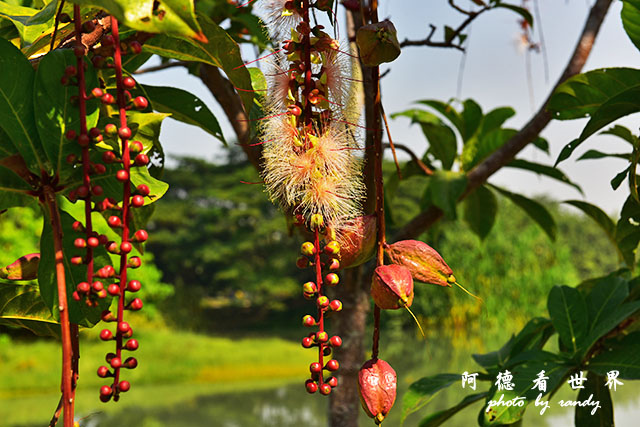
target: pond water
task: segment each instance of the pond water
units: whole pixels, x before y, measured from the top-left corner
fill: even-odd
[[[134,387],[118,404],[100,405],[94,392],[82,392],[78,397],[78,417],[85,417],[82,425],[88,427],[187,427],[207,426],[224,427],[323,427],[327,425],[327,398],[319,395],[308,395],[304,390],[301,379],[295,379],[295,384],[286,379],[279,383],[248,383],[228,384],[223,387],[213,384],[188,384]],[[474,371],[479,369],[470,357],[471,348],[478,350],[480,343],[471,338],[431,338],[427,341],[405,337],[385,343],[382,356],[396,368],[399,379],[399,395],[394,409],[383,425],[390,427],[400,426],[401,404],[402,395],[414,380],[436,373]],[[620,427],[637,426],[640,418],[640,382],[625,381],[613,394],[616,426]],[[559,407],[558,402],[562,399],[574,400],[577,394],[567,385],[551,400],[551,407],[542,417],[531,404],[525,417],[524,426],[573,426],[573,409]],[[453,406],[467,394],[460,384],[455,384],[439,394],[422,410],[408,417],[404,425],[410,427],[417,426],[421,418],[430,413]],[[449,427],[474,427],[481,405],[479,401],[452,418],[445,425]],[[47,402],[48,407],[54,407],[57,396],[44,399],[29,398],[23,402],[15,400],[16,408],[28,408],[32,404]],[[360,426],[374,426],[373,422],[361,411]],[[0,419],[0,425],[15,427],[19,424],[5,424]]]

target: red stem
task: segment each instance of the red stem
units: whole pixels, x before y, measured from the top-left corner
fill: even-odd
[[[120,45],[118,23],[117,19],[112,16],[111,21],[112,25],[111,29],[115,46],[114,59],[117,87],[117,98],[119,109],[120,127],[123,128],[127,127],[125,91],[123,81],[121,51]],[[120,293],[118,302],[117,321],[117,326],[123,321],[125,297],[127,280],[127,254],[123,252],[120,259],[120,270],[119,274],[120,284]],[[123,227],[122,236],[122,242],[129,242],[129,201],[131,194],[130,179],[127,179],[123,185],[122,220]],[[129,144],[127,139],[121,138],[122,144],[122,161],[123,167],[127,172],[128,176],[130,172],[130,159]],[[116,337],[116,356],[122,360],[121,355],[122,351],[123,333],[117,330]],[[114,380],[112,388],[114,391],[114,400],[117,401],[119,393],[118,387],[119,377],[121,368],[116,368],[114,374]]]
[[[304,55],[305,77],[305,85],[303,93],[303,98],[305,99],[304,120],[305,126],[309,126],[312,122],[312,105],[308,98],[311,91],[312,75],[311,48],[310,33],[305,35],[303,40],[304,44]],[[309,5],[309,0],[303,0],[303,22],[307,24],[307,28],[310,28]]]
[[[53,234],[55,258],[55,266],[58,294],[58,300],[60,317],[62,344],[62,389],[63,411],[63,423],[64,427],[73,427],[74,417],[74,402],[72,388],[72,345],[68,309],[62,238],[63,233],[55,194],[53,190],[49,185],[44,185],[43,190],[44,200],[49,211]]]
[[[315,250],[315,264],[317,288],[319,296],[322,296],[322,286],[323,282],[322,275],[322,268],[320,256],[321,250],[320,246],[319,229],[317,226],[315,232],[314,244]],[[318,306],[318,332],[324,332],[324,309]],[[319,362],[322,367],[324,367],[324,362],[323,362],[325,343],[319,343]],[[323,376],[321,372],[319,380],[319,385],[322,385],[324,381]]]

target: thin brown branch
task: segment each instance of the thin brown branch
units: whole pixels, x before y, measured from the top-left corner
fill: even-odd
[[[171,62],[167,62],[156,66],[152,66],[140,69],[135,71],[134,74],[142,74],[164,70],[176,67],[185,67],[192,63],[188,61],[173,61]]]
[[[551,95],[560,84],[569,78],[579,73],[582,69],[591,52],[593,45],[605,16],[613,0],[597,0],[591,9],[579,40],[564,71],[560,77],[541,108],[520,131],[469,173],[467,187],[461,199],[465,197],[485,182],[492,175],[502,167],[508,163],[524,148],[534,140],[553,118],[545,108]],[[403,240],[417,237],[442,217],[443,213],[439,208],[433,206],[415,217],[396,233],[393,240]]]
[[[380,103],[380,109],[384,123],[387,136],[394,160],[398,177],[402,181],[402,175],[397,157],[395,146],[392,137],[389,126],[387,117],[383,107],[382,103]],[[382,75],[379,75],[379,81],[382,77]]]
[[[461,13],[466,15],[470,15],[474,12],[471,11],[468,11],[462,8],[456,4],[455,5],[454,0],[448,0],[449,5],[456,10]]]
[[[49,427],[54,427],[56,426],[62,412],[63,406],[63,397],[61,396],[53,416],[49,424]]]
[[[403,144],[395,143],[395,148],[402,151],[406,152],[410,156],[412,161],[416,163],[421,170],[425,173],[425,175],[429,176],[433,174],[433,170],[428,167],[410,148]],[[385,144],[385,148],[391,148],[391,144]]]

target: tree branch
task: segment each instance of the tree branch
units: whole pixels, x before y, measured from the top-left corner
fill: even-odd
[[[410,148],[405,145],[397,143],[394,143],[394,147],[405,152],[411,157],[411,160],[415,162],[418,166],[425,174],[425,175],[429,176],[433,174],[433,172]],[[391,148],[391,145],[387,143],[388,144],[384,144],[384,148]]]
[[[579,40],[565,69],[540,109],[522,129],[497,150],[467,174],[468,182],[467,187],[460,200],[465,197],[485,182],[493,174],[509,162],[524,148],[535,139],[551,120],[552,116],[546,109],[546,105],[556,88],[567,79],[579,73],[582,69],[590,53],[604,18],[613,0],[597,0],[590,12]],[[439,208],[433,206],[415,217],[396,233],[393,240],[402,240],[414,238],[421,234],[442,217],[443,213]]]

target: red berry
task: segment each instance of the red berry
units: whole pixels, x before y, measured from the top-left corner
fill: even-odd
[[[313,340],[309,337],[304,337],[302,340],[302,345],[304,348],[308,348],[312,347],[313,343]]]
[[[147,108],[149,103],[147,99],[146,98],[142,96],[137,96],[139,97],[134,98],[133,102],[134,106],[137,110],[143,110]]]
[[[142,51],[142,46],[139,42],[134,40],[129,44],[129,48],[130,48],[133,54],[140,54]]]
[[[125,126],[126,127],[122,127],[118,130],[118,134],[121,139],[126,140],[130,139],[132,135],[132,132],[130,128]]]
[[[125,347],[126,349],[130,351],[134,351],[138,349],[139,348],[139,344],[137,340],[135,339],[130,339],[126,342]]]
[[[139,141],[131,141],[129,144],[129,148],[131,152],[135,153],[139,153],[144,149],[143,144]]]
[[[67,76],[62,76],[60,79],[60,83],[62,86],[66,86],[69,82],[69,80]]]
[[[323,383],[319,388],[321,394],[324,395],[328,395],[330,394],[332,389],[330,385],[326,383]]]
[[[81,134],[78,138],[78,144],[82,147],[86,147],[89,145],[90,141],[90,140],[89,136],[85,134]]]
[[[80,185],[76,190],[76,195],[78,198],[82,198],[86,197],[89,193],[89,190],[87,186],[85,185]]]
[[[104,341],[112,340],[113,336],[112,332],[108,329],[103,329],[100,333],[100,339]]]
[[[105,322],[112,322],[116,320],[115,316],[108,310],[104,310],[101,314],[101,320]]]
[[[87,242],[82,238],[76,238],[74,242],[74,246],[77,248],[84,248],[87,246]]]
[[[128,180],[129,178],[129,172],[123,169],[116,172],[116,179],[119,181],[124,182]]]
[[[118,357],[114,357],[110,360],[110,364],[112,368],[116,369],[121,367],[122,366],[122,362],[120,358]]]
[[[77,158],[78,157],[74,154],[70,154],[66,156],[66,162],[69,164],[73,164],[76,162]]]
[[[104,288],[103,283],[99,281],[95,281],[92,285],[92,289],[96,292],[99,292],[103,290]]]
[[[112,390],[110,386],[105,385],[100,388],[100,395],[103,396],[110,396],[112,392]]]
[[[102,164],[95,164],[94,163],[93,168],[96,174],[104,174],[106,171],[106,167]],[[100,187],[98,186],[97,186],[95,187]],[[94,193],[95,195],[95,192]]]
[[[320,343],[324,343],[328,341],[329,337],[328,338],[328,333],[325,331],[321,331],[316,334],[316,341]]]
[[[136,292],[140,290],[141,286],[141,285],[140,281],[136,280],[130,280],[127,286],[127,290],[131,292]]]
[[[83,224],[79,221],[75,221],[72,225],[72,229],[77,232],[82,232],[85,230]]]
[[[71,258],[70,262],[74,265],[80,265],[84,263],[84,261],[82,257],[80,256],[75,256]]]
[[[97,371],[97,375],[102,378],[108,377],[110,373],[109,369],[105,366],[100,366]]]
[[[132,251],[132,245],[130,242],[126,241],[125,241],[121,243],[120,248],[121,252],[126,254]]]
[[[307,268],[309,266],[309,262],[307,258],[302,256],[296,260],[296,266],[301,269]]]
[[[98,238],[99,243],[104,245],[105,244],[108,242],[108,238],[107,236],[102,234],[103,235],[99,235]]]
[[[304,242],[301,246],[301,253],[306,256],[310,256],[315,254],[316,250],[314,244],[310,242]]]
[[[93,89],[92,88],[91,95],[96,98],[100,98],[104,95],[104,91],[101,88],[97,87]]]
[[[315,326],[316,322],[313,316],[309,315],[305,315],[302,320],[303,325],[309,327]]]
[[[148,238],[148,233],[144,230],[138,230],[134,235],[135,240],[138,242],[145,242]]]
[[[330,273],[325,276],[325,280],[328,286],[336,286],[339,282],[339,276],[335,273]]]
[[[142,153],[141,153],[136,156],[134,161],[137,166],[146,166],[149,162],[149,158],[146,154]]]
[[[133,257],[130,257],[127,263],[127,266],[130,268],[139,268],[141,265],[141,261],[140,257],[136,256],[131,256]]]
[[[74,291],[72,295],[72,298],[76,301],[80,301],[81,299],[81,297],[77,291]]]
[[[103,189],[100,185],[94,185],[92,188],[92,194],[96,196],[98,196],[102,195],[104,190]]]
[[[143,303],[141,299],[140,298],[136,298],[130,302],[129,305],[129,309],[133,311],[137,311],[143,308]]]
[[[130,390],[130,384],[128,381],[124,380],[118,384],[118,390],[122,392],[126,392]]]
[[[111,104],[115,102],[115,99],[112,94],[106,93],[105,92],[101,98],[101,102],[106,105]]]
[[[83,57],[85,54],[85,47],[83,46],[75,46],[74,49],[74,53],[76,57]]]
[[[141,184],[136,187],[136,192],[141,195],[144,196],[150,195],[149,194],[150,191],[148,186],[144,184]]]
[[[114,241],[110,241],[105,245],[107,251],[114,254],[119,254],[120,252],[120,250],[118,244]]]
[[[332,300],[329,306],[331,310],[336,312],[341,311],[343,307],[341,301],[337,300]]]
[[[102,154],[102,158],[103,162],[108,164],[114,162],[116,159],[116,154],[111,151],[107,151]]]
[[[122,333],[126,333],[127,332],[131,329],[129,324],[126,322],[120,322],[118,325],[118,331]]]
[[[338,336],[332,336],[329,342],[332,347],[340,347],[342,344],[342,339]]]
[[[114,45],[115,42],[114,39],[112,35],[105,35],[104,37],[103,35],[101,42],[103,46],[109,46]]]
[[[335,255],[339,253],[340,251],[340,245],[337,241],[333,240],[328,243],[324,248],[324,252],[327,254],[331,255]]]
[[[130,357],[126,359],[124,364],[122,365],[126,368],[131,369],[135,369],[138,365],[137,359],[133,357]]]
[[[309,368],[311,373],[316,373],[318,374],[322,372],[322,366],[321,364],[317,362],[314,362],[310,364]]]
[[[340,267],[340,263],[338,259],[334,258],[330,260],[329,266],[329,270],[330,270],[334,271],[339,269]]]
[[[77,285],[77,291],[84,294],[90,292],[91,288],[90,284],[87,282],[82,282]]]
[[[118,129],[116,125],[112,123],[110,123],[105,126],[105,131],[108,135],[113,136],[114,136],[118,133]]]
[[[92,63],[95,68],[102,68],[104,64],[104,57],[103,57],[99,55],[94,55],[94,56],[92,59]]]
[[[318,390],[318,386],[317,385],[314,381],[309,379],[305,383],[305,387],[308,393],[312,394],[316,392]]]
[[[95,138],[101,135],[101,133],[100,129],[96,127],[92,127],[89,131],[89,135],[91,138]]]
[[[140,195],[134,195],[131,199],[131,203],[133,207],[140,207],[144,205],[144,197]]]
[[[323,296],[318,297],[316,301],[317,305],[321,308],[325,308],[329,306],[330,302],[328,298],[329,297]]]
[[[125,88],[130,89],[134,88],[136,84],[135,80],[132,77],[128,76],[123,78],[123,84]]]
[[[112,215],[114,216],[110,216],[107,221],[110,227],[114,227],[113,228],[121,226],[121,220],[118,216]]]
[[[337,360],[333,359],[331,359],[326,363],[325,368],[326,369],[330,371],[337,371],[339,368],[339,364]]]
[[[114,283],[115,284],[110,284],[107,289],[108,293],[113,296],[116,296],[120,294],[120,289],[118,285]]]
[[[88,33],[90,33],[94,31],[96,27],[95,23],[94,22],[90,20],[83,23],[82,28],[83,32]]]

